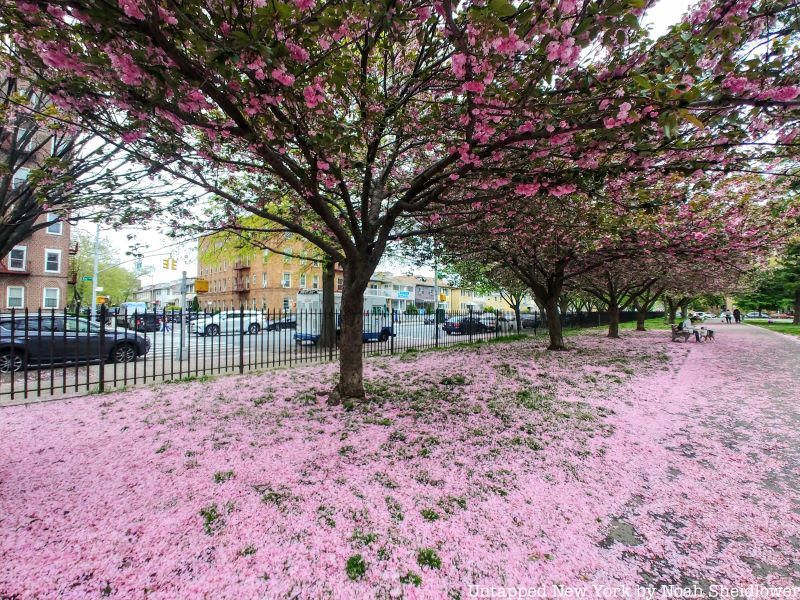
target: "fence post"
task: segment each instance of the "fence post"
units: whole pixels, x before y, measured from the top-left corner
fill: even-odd
[[[470,304],[469,311],[469,342],[472,343],[473,341],[473,310],[471,305]]]
[[[434,310],[433,312],[434,316],[433,323],[434,321],[435,339],[435,347],[438,348],[439,346],[439,333],[438,310],[438,299],[435,299],[434,304]]]
[[[244,326],[244,305],[240,303],[240,309],[239,324],[240,328],[239,333],[239,339],[240,343],[239,348],[239,373],[243,375],[244,369]]]
[[[392,355],[394,354],[395,336],[395,322],[397,322],[397,311],[394,309],[392,309],[391,322],[390,348],[390,354]]]
[[[100,319],[100,341],[99,339],[100,347],[99,383],[98,387],[100,392],[104,392],[105,366],[107,357],[106,354],[106,328],[107,308],[105,304],[101,304],[99,317]],[[88,326],[91,327],[90,323]]]

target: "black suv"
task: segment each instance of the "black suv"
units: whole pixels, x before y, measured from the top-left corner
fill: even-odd
[[[69,362],[82,363],[103,360],[110,362],[130,362],[148,353],[151,341],[134,333],[120,330],[108,329],[103,336],[99,325],[84,318],[69,316],[22,316],[0,315],[0,373],[15,372],[45,364],[65,363]]]
[[[445,333],[449,335],[456,335],[477,334],[490,332],[495,330],[490,325],[480,320],[476,317],[452,317],[443,324],[442,328]]]

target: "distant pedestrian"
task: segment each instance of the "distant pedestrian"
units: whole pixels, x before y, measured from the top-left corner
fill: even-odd
[[[739,324],[741,321],[741,313],[739,309],[738,308],[733,310],[733,315],[735,322],[735,323]]]
[[[171,327],[166,316],[162,316],[162,331],[165,332],[171,332]]]
[[[727,324],[731,324],[733,315],[731,311],[730,310],[726,310],[725,315],[726,322]]]

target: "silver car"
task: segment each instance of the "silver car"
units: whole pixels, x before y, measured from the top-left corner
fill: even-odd
[[[213,315],[201,316],[191,323],[192,334],[212,336],[219,335],[233,335],[241,333],[256,334],[260,333],[267,325],[264,315],[257,311],[224,311]]]

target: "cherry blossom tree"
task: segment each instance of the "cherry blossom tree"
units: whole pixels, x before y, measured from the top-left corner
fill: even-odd
[[[361,348],[363,293],[390,239],[420,234],[411,216],[458,204],[484,212],[472,197],[449,191],[455,182],[468,181],[498,190],[512,184],[524,196],[542,189],[557,199],[573,192],[578,180],[622,170],[649,170],[657,159],[681,169],[743,168],[753,158],[782,158],[796,133],[797,75],[793,54],[798,18],[791,6],[770,1],[705,1],[662,39],[650,40],[638,23],[649,3],[645,0],[561,0],[557,2],[453,1],[322,2],[317,0],[165,3],[129,0],[103,4],[94,0],[3,0],[0,18],[19,61],[45,85],[59,105],[81,113],[83,126],[118,135],[142,159],[214,193],[227,207],[227,223],[233,226],[246,213],[258,215],[305,238],[344,266],[340,380],[332,400],[363,396]],[[746,154],[732,152],[770,132],[776,131],[777,141],[750,147]],[[430,213],[425,231],[437,230],[436,213]],[[517,171],[533,175],[526,181],[507,177]]]

